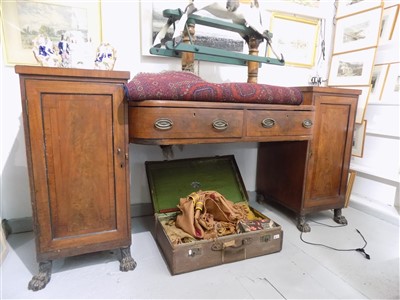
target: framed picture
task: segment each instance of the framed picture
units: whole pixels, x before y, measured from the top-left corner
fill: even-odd
[[[383,6],[382,5],[382,1],[380,0],[356,0],[358,1],[352,0],[342,0],[335,2],[337,3],[337,7],[336,16],[337,19],[345,16],[354,14],[374,8]]]
[[[375,46],[378,44],[379,32],[379,25],[380,25],[382,9],[378,8],[358,14],[339,19],[337,21],[335,34],[334,47],[333,53],[339,53],[353,51],[367,48]]]
[[[356,175],[356,171],[350,170],[348,175],[347,190],[346,188],[345,202],[344,207],[348,207],[352,190]]]
[[[384,9],[381,22],[381,29],[379,39],[379,44],[383,44],[391,39],[394,31],[397,15],[398,15],[399,7],[397,4],[396,6],[392,6]]]
[[[263,4],[266,10],[270,11],[286,13],[287,14],[294,14],[308,17],[317,18],[328,18],[327,10],[321,9],[324,4],[321,0],[283,0],[279,1],[274,1],[272,6],[269,1],[263,1],[259,2],[261,8]]]
[[[342,86],[369,85],[375,56],[376,49],[375,47],[369,49],[341,54],[333,55],[331,60],[331,64],[329,73],[328,84],[330,86]]]
[[[391,41],[394,43],[399,43],[400,41],[400,7],[399,7],[397,15],[395,19],[393,27],[393,31],[390,37],[390,41]]]
[[[96,48],[101,42],[101,12],[100,1],[84,1],[80,3],[73,1],[69,2],[29,1],[1,1],[2,16],[3,38],[4,49],[5,51],[6,64],[11,65],[19,64],[36,65],[37,62],[32,51],[33,45],[33,41],[39,34],[46,35],[56,46],[62,38],[63,33],[68,32],[72,32],[82,37],[86,41],[90,41]],[[95,59],[95,53],[93,53],[93,62]]]
[[[271,32],[273,32],[273,38],[274,48],[278,49],[277,53],[282,53],[285,59],[285,64],[295,66],[306,67],[310,68],[314,66],[319,28],[319,20],[315,19],[308,19],[274,13],[271,19]],[[273,56],[270,52],[268,56]]]
[[[400,63],[391,63],[393,64],[389,64],[386,79],[384,83],[383,90],[380,100],[382,101],[399,103],[400,102],[399,98],[400,94],[399,95],[400,83]]]
[[[5,260],[9,250],[8,247],[8,243],[6,242],[6,238],[4,233],[3,226],[1,226],[0,227],[0,267],[4,261]],[[1,222],[2,220],[0,218],[0,220]],[[2,221],[1,223],[1,225],[2,225]]]
[[[141,30],[141,54],[145,56],[152,56],[149,51],[153,44],[154,39],[161,29],[166,23],[168,19],[163,16],[163,11],[166,9],[180,9],[184,11],[189,2],[187,1],[145,1],[141,0],[140,4]],[[196,24],[195,29],[195,44],[202,46],[206,46],[238,52],[243,52],[245,49],[245,43],[242,37],[238,33]],[[174,33],[172,24],[168,31],[163,42],[171,40]],[[204,11],[198,11],[195,15],[200,15],[216,19],[216,17]]]
[[[398,0],[385,0],[383,1],[385,9],[387,7],[389,7],[400,4],[400,1]]]
[[[367,124],[367,120],[363,120],[363,124],[355,124],[353,140],[352,149],[352,155],[358,157],[363,157],[364,144],[366,129]]]
[[[383,64],[381,65],[374,65],[371,78],[371,84],[370,101],[372,102],[376,102],[380,100],[382,95],[384,85],[386,80],[388,68],[388,64]]]

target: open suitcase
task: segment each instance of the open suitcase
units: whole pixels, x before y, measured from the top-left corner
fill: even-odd
[[[269,220],[271,226],[263,229],[224,236],[214,239],[198,240],[186,243],[173,244],[164,227],[167,221],[175,218],[179,211],[178,207],[179,199],[199,190],[208,191],[208,190],[217,191],[231,201],[235,203],[246,201],[248,204],[248,196],[240,173],[233,155],[203,158],[185,159],[165,161],[149,161],[145,163],[147,176],[155,214],[155,238],[163,253],[170,270],[173,275],[246,259],[271,253],[278,252],[282,249],[283,233],[281,226],[250,206],[255,216]]]

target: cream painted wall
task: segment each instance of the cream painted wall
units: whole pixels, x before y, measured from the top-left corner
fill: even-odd
[[[1,68],[1,197],[1,218],[6,219],[28,217],[32,215],[30,202],[29,187],[21,112],[19,81],[13,66],[6,66],[2,61]],[[180,70],[180,60],[158,57],[142,56],[140,48],[140,3],[136,1],[102,1],[103,40],[112,44],[118,50],[115,70],[126,70],[131,72],[131,77],[140,72],[158,72],[164,70]],[[250,191],[255,189],[256,143],[241,143],[240,144],[198,145],[186,146],[181,150],[175,148],[175,158],[234,154],[247,188]],[[149,203],[150,199],[144,167],[144,161],[149,160],[164,160],[161,151],[157,146],[134,145],[130,144],[131,172],[131,203]],[[315,69],[288,67],[278,67],[265,64],[259,71],[259,83],[263,83],[287,86],[301,86],[308,85],[309,78],[317,73]],[[207,80],[215,82],[234,81],[247,81],[247,69],[243,67],[231,66],[201,62],[198,66],[199,75]],[[316,16],[326,18],[326,54],[331,53],[332,27],[332,20],[334,13],[334,1],[321,1],[321,6]],[[329,57],[320,65],[319,74],[325,79],[329,65]],[[274,10],[273,5],[279,5],[271,1],[268,8]],[[283,9],[281,3],[278,9]]]

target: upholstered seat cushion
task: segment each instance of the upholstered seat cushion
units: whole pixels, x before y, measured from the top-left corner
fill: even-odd
[[[129,101],[156,100],[173,100],[196,101],[228,102],[247,103],[278,104],[297,105],[301,104],[303,99],[302,94],[298,88],[275,86],[263,84],[245,83],[211,83],[190,72],[182,71],[166,71],[158,73],[138,73],[127,85]]]

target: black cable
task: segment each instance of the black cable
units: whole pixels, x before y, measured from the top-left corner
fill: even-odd
[[[367,245],[367,241],[358,229],[356,229],[357,233],[361,236],[364,242],[364,246],[360,248],[346,249],[341,249],[330,246],[324,244],[308,242],[303,239],[303,232],[300,233],[300,238],[304,243],[312,245],[325,247],[336,251],[355,251],[359,252],[365,256],[365,258],[369,260],[370,259],[370,255],[365,252],[365,250],[364,250]],[[319,222],[313,220],[309,220],[316,223],[322,225],[333,228],[347,226],[346,224],[340,225],[330,225]]]

